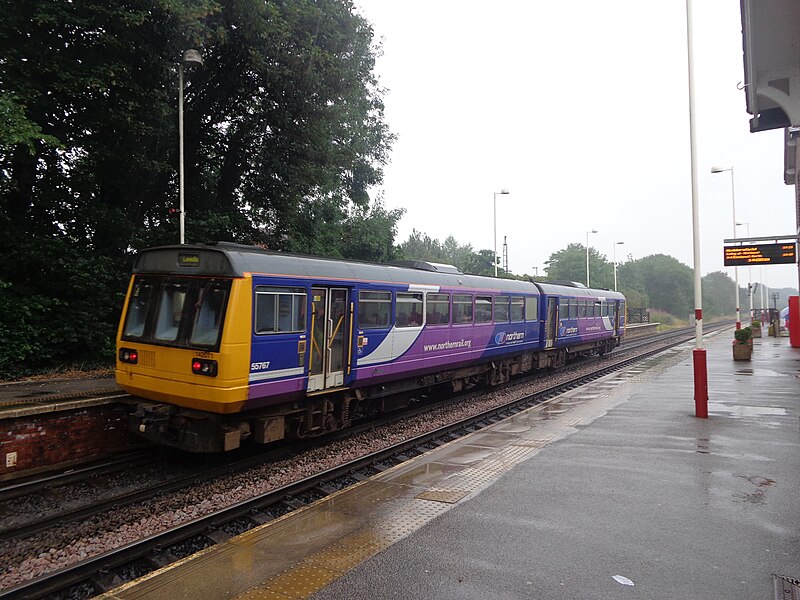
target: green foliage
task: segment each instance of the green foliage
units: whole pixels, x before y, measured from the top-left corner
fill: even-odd
[[[0,350],[0,376],[14,376],[61,361],[80,362],[112,359],[111,345],[133,252],[144,247],[178,242],[178,219],[169,219],[169,207],[177,207],[177,64],[185,48],[201,48],[205,67],[187,73],[185,100],[186,240],[193,243],[222,239],[323,255],[381,259],[392,257],[398,211],[386,211],[380,203],[370,205],[366,189],[379,182],[393,137],[383,119],[383,93],[372,71],[378,52],[371,28],[348,0],[134,0],[122,3],[99,1],[0,2],[0,179],[0,266],[1,296],[0,330],[6,343]]]
[[[476,252],[471,244],[460,245],[452,235],[442,242],[414,229],[408,239],[400,245],[400,252],[403,258],[410,260],[419,260],[450,264],[456,267],[464,273],[477,275],[494,276],[493,250],[481,250]],[[498,277],[511,277],[499,268]]]
[[[547,280],[570,281],[586,284],[587,277],[586,256],[586,246],[576,243],[571,243],[564,249],[551,254],[546,264]],[[613,263],[609,261],[595,249],[589,247],[589,282],[592,288],[600,288],[613,289]]]
[[[739,330],[735,330],[734,335],[735,339],[738,344],[747,344],[752,336],[752,331],[750,327],[745,327]]]

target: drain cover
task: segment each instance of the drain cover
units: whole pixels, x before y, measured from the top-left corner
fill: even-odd
[[[776,600],[800,600],[800,579],[792,578],[773,574],[774,598]]]

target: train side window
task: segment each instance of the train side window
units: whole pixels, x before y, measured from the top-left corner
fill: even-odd
[[[579,300],[579,312],[578,317],[581,318],[586,318],[587,316],[587,301],[585,300]]]
[[[297,333],[304,332],[306,328],[306,316],[307,294],[305,288],[288,288],[257,286],[256,291],[255,334],[282,333]]]
[[[398,292],[396,296],[396,325],[398,328],[405,327],[418,327],[423,325],[423,297],[422,293],[406,293]]]
[[[525,297],[525,317],[526,321],[538,321],[538,297]]]
[[[450,315],[449,294],[428,293],[426,297],[427,304],[426,307],[426,321],[428,325],[449,325]]]
[[[167,282],[163,288],[159,305],[159,309],[156,326],[155,339],[162,342],[175,341],[177,340],[179,328],[185,301],[189,287],[189,283],[183,283]]]
[[[137,280],[130,297],[123,333],[123,338],[141,338],[144,334],[148,309],[151,304],[154,291],[156,286],[152,281],[143,280]]]
[[[578,299],[570,299],[569,315],[569,319],[574,320],[578,318]]]
[[[453,294],[453,324],[461,324],[472,323],[473,317],[473,304],[471,295],[461,294]]]
[[[505,323],[509,321],[509,297],[505,296],[496,296],[494,299],[494,320],[498,323]]]
[[[391,319],[391,308],[392,294],[388,291],[369,291],[363,290],[359,292],[358,325],[359,329],[382,328],[389,327]]]
[[[488,323],[492,321],[492,296],[476,296],[475,303],[475,323]]]
[[[510,314],[512,322],[520,322],[524,320],[525,304],[525,299],[522,297],[511,297],[511,310]]]

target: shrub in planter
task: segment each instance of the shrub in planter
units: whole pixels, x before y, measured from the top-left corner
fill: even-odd
[[[750,340],[752,336],[752,329],[749,327],[745,327],[734,332],[735,339],[738,344],[747,344]]]
[[[750,327],[745,327],[734,332],[735,339],[733,343],[733,356],[734,360],[751,360],[752,350],[752,331]]]

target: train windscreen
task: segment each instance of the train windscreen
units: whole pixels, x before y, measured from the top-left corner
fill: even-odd
[[[136,277],[132,288],[122,334],[122,340],[169,346],[191,348],[214,351],[218,350],[231,283],[230,279],[189,278],[183,277],[146,275]]]

